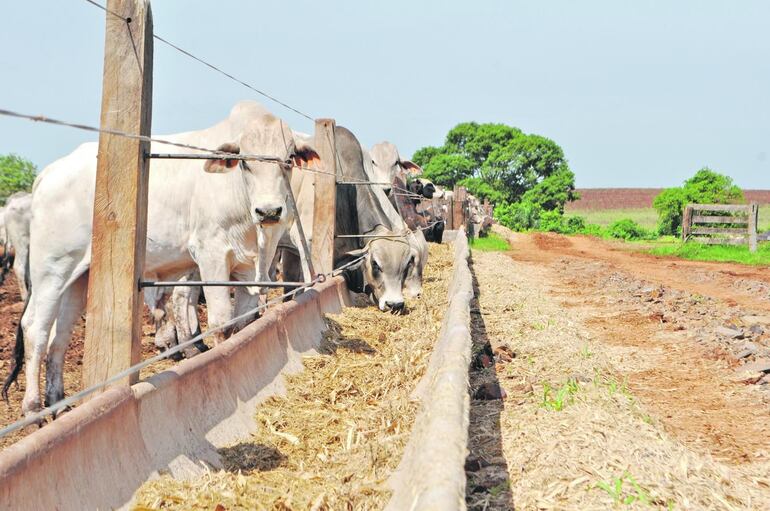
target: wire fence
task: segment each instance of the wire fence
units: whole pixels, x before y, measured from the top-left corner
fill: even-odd
[[[312,282],[295,282],[271,283],[270,287],[297,287],[263,303],[215,328],[211,329],[128,368],[99,383],[82,390],[58,402],[1,429],[0,438],[31,425],[40,423],[48,417],[56,415],[95,393],[154,364],[170,357],[210,336],[223,331],[246,319],[251,318],[267,308],[310,288],[330,277],[336,276],[362,261],[368,253],[366,248],[363,254],[325,274],[318,274]],[[337,184],[346,185],[389,186],[398,194],[425,200],[426,198],[407,189],[388,183],[346,177],[341,182],[337,173],[302,166],[280,157],[269,155],[239,154],[143,135],[56,119],[49,116],[27,114],[8,109],[0,109],[0,115],[48,124],[62,126],[95,133],[112,135],[145,142],[161,144],[206,153],[201,155],[149,153],[146,157],[155,158],[202,159],[208,156],[220,156],[224,159],[239,160],[253,160],[290,166],[308,172],[334,176]],[[268,99],[310,120],[315,120],[311,116],[240,79],[158,35],[154,35],[155,39],[194,60]],[[378,238],[403,238],[418,230],[426,230],[443,221],[437,220],[426,226],[407,231],[396,236],[368,235],[339,235],[338,237]],[[93,0],[84,1],[130,24],[132,20]],[[264,285],[265,283],[210,282],[196,281],[186,285],[217,285],[226,286],[249,285]],[[172,287],[179,284],[174,282],[144,282],[145,286]],[[331,143],[339,169],[341,166],[336,145]]]
[[[214,334],[221,332],[235,325],[241,321],[251,318],[256,314],[270,306],[280,303],[286,298],[292,297],[301,292],[311,288],[317,284],[340,274],[366,257],[366,252],[356,258],[325,274],[320,274],[311,282],[269,300],[234,318],[215,328],[210,329],[197,335],[192,338],[132,366],[99,383],[82,390],[73,395],[9,425],[0,430],[0,438],[31,425],[40,423],[49,416],[54,416],[95,393],[154,364],[170,357]]]

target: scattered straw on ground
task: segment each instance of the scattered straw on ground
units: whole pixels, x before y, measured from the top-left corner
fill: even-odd
[[[704,446],[688,442],[669,432],[653,403],[641,401],[634,393],[633,376],[640,364],[655,364],[660,359],[646,356],[636,346],[611,343],[589,331],[579,309],[567,308],[549,293],[552,288],[560,288],[562,275],[542,263],[513,261],[506,254],[473,252],[473,268],[480,289],[479,320],[474,323],[474,336],[487,338],[493,347],[504,346],[516,353],[514,358],[483,370],[486,379],[498,379],[508,395],[504,401],[472,401],[468,497],[469,509],[617,509],[650,507],[676,509],[770,509],[770,464],[766,459],[736,463],[715,459]],[[680,395],[681,400],[698,400],[698,395]],[[629,328],[615,335],[634,336],[634,331]]]
[[[167,476],[148,483],[137,493],[137,509],[382,509],[391,495],[385,482],[399,462],[417,410],[409,396],[423,374],[438,333],[447,302],[447,287],[452,268],[451,247],[431,245],[430,262],[425,271],[423,297],[408,304],[409,313],[402,317],[381,312],[372,306],[352,307],[327,318],[328,330],[320,354],[304,358],[305,370],[288,378],[286,396],[271,398],[257,409],[256,416],[262,428],[246,442],[220,450],[226,470],[209,472],[196,480],[176,481]]]

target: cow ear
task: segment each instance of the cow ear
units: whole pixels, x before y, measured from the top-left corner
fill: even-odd
[[[234,169],[238,164],[239,160],[233,159],[208,159],[204,165],[204,171],[210,173],[225,173]],[[219,146],[216,151],[220,152],[238,154],[240,153],[240,147],[234,143],[226,143]]]
[[[355,260],[360,258],[357,262],[352,265],[347,267],[346,269],[350,269],[352,270],[360,268],[366,258],[360,257],[367,253],[368,248],[363,248],[361,249],[353,250],[345,253],[337,262],[335,266],[338,268]]]
[[[342,274],[349,290],[358,293],[362,293],[366,292],[366,284],[363,270],[361,267],[363,263],[364,259],[362,258],[354,264],[346,268]],[[338,268],[358,258],[366,253],[366,249],[361,249],[348,252],[339,260],[338,260],[336,265]]]
[[[400,160],[399,165],[411,176],[416,176],[422,174],[422,169],[420,166],[409,160]]]
[[[302,141],[297,143],[292,159],[294,164],[300,167],[307,166],[311,166],[316,163],[320,163],[321,159],[317,152],[309,143]]]

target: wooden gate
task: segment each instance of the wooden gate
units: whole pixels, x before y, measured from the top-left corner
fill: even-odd
[[[756,202],[746,205],[696,204],[690,204],[686,206],[683,219],[682,236],[683,242],[694,241],[705,244],[748,245],[751,252],[756,251],[758,238],[757,232],[758,214],[758,206]]]

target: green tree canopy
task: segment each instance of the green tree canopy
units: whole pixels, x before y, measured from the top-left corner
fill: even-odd
[[[481,198],[488,198],[493,202],[518,202],[528,193],[527,200],[536,201],[543,209],[563,211],[565,201],[574,200],[574,175],[570,170],[561,147],[550,139],[537,135],[524,133],[520,129],[502,124],[468,122],[459,124],[450,130],[442,147],[421,147],[411,159],[423,167],[425,177],[440,185],[451,187],[457,184],[463,184],[475,195]]]
[[[14,154],[0,156],[0,206],[4,205],[9,196],[19,191],[30,191],[36,175],[36,167],[32,162],[24,158]]]

